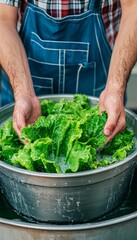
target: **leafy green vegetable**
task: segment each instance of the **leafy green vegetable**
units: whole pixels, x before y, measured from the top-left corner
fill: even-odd
[[[17,134],[15,132],[12,125],[12,121],[11,119],[7,121],[3,124],[3,125],[0,130],[0,154],[1,160],[4,160],[10,163],[12,156],[19,151],[19,149],[23,148],[23,145],[19,139]]]
[[[103,132],[104,126],[107,120],[107,115],[104,111],[100,116],[98,105],[91,107],[90,104],[89,99],[86,95],[80,94],[75,94],[73,100],[69,101],[66,99],[62,99],[58,102],[54,102],[53,100],[45,100],[41,101],[42,116],[38,118],[34,124],[26,127],[22,130],[21,137],[22,140],[27,139],[27,142],[24,146],[19,139],[12,126],[12,120],[6,121],[0,129],[0,159],[8,163],[28,170],[55,173],[65,173],[83,171],[93,169],[111,164],[117,161],[124,159],[128,154],[132,152],[135,143],[133,130],[132,131],[127,128],[116,136],[101,153],[101,156],[97,154],[96,149],[103,146],[106,140],[106,137]]]

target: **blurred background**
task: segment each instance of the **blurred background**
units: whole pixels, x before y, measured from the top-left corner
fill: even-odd
[[[136,112],[137,114],[137,64],[136,64],[133,69],[131,73],[130,78],[127,85],[127,100],[126,107]]]

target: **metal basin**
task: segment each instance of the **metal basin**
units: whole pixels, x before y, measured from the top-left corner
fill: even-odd
[[[10,220],[7,218],[12,216],[9,208],[7,205],[5,206],[1,203],[0,210],[2,209],[3,213],[8,216],[2,216],[0,211],[0,239],[5,240],[62,240],[111,240],[130,240],[128,239],[136,240],[137,238],[137,195],[136,183],[137,181],[137,171],[135,171],[135,177],[133,180],[132,186],[135,185],[132,189],[131,194],[126,201],[127,201],[126,210],[118,210],[123,208],[124,203],[113,212],[111,213],[111,217],[108,221],[107,215],[105,220],[103,220],[90,223],[78,224],[65,225],[32,223],[26,222],[21,221],[17,215],[16,215]],[[119,216],[115,216],[116,211],[118,212]],[[131,210],[129,214],[129,209]]]
[[[62,174],[41,173],[28,171],[11,166],[0,161],[0,183],[5,196],[11,206],[19,213],[42,222],[58,223],[62,224],[87,222],[104,214],[110,211],[119,205],[124,200],[127,195],[134,171],[136,162],[137,150],[135,150],[131,155],[122,161],[109,166],[94,170],[76,173]],[[127,123],[134,131],[137,138],[137,119],[136,115],[126,109]],[[10,105],[3,108],[0,120],[0,125],[12,115],[14,105]],[[72,96],[61,95],[46,96],[40,99],[51,98],[57,101],[62,97],[71,100]],[[99,103],[97,98],[90,97],[91,105]]]

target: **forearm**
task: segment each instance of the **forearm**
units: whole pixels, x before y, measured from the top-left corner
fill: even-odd
[[[24,48],[21,41],[17,31],[16,27],[9,25],[6,21],[2,20],[0,20],[0,64],[8,75],[11,85],[13,89],[15,100],[20,96],[24,94],[29,95],[34,95],[34,92],[31,77],[27,60]]]
[[[128,78],[131,71],[134,65],[137,60],[137,1],[133,1],[131,0],[129,5],[124,3],[129,1],[122,1],[124,2],[122,6],[122,15],[119,32],[117,37],[113,51],[109,72],[107,85],[106,88],[111,90],[113,89],[118,91],[120,92],[122,98],[125,90]]]

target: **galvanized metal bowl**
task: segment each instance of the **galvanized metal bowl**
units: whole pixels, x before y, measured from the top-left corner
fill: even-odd
[[[137,178],[137,169],[136,169],[133,180],[132,185],[130,188],[131,193],[123,204],[118,207],[114,211],[107,215],[102,220],[94,221],[87,223],[65,225],[33,223],[27,222],[14,213],[11,207],[7,206],[6,202],[1,199],[2,196],[0,194],[0,236],[2,240],[47,240],[108,240],[127,240],[131,239],[132,240],[136,240],[137,238],[137,190],[136,186]],[[115,215],[116,211],[118,213]]]
[[[63,224],[70,223],[76,223],[87,222],[104,214],[115,208],[117,206],[124,200],[127,195],[134,171],[136,163],[137,153],[136,149],[132,154],[123,160],[114,164],[94,170],[76,173],[58,174],[33,172],[14,167],[0,161],[0,184],[4,194],[10,205],[19,213],[42,222],[59,223]],[[137,138],[137,116],[130,111],[126,110],[127,123],[133,130]],[[1,109],[0,124],[12,116],[14,105],[9,105]],[[39,98],[41,99],[52,99],[58,102],[62,97],[72,101],[72,95],[52,95]],[[90,97],[91,106],[98,103],[98,98]]]

